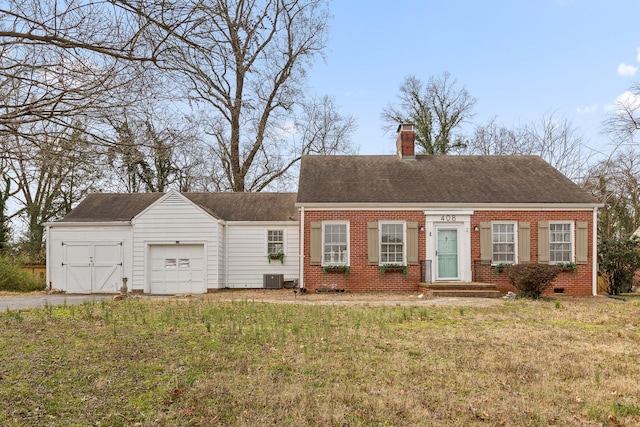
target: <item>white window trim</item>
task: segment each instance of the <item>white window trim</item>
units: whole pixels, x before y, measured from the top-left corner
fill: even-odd
[[[378,226],[378,234],[379,240],[378,245],[378,249],[379,265],[393,265],[398,263],[392,262],[382,262],[382,225],[387,224],[394,225],[398,224],[402,224],[403,228],[403,244],[402,265],[407,266],[407,232],[406,221],[379,221]]]
[[[350,244],[350,221],[323,221],[321,231],[322,238],[321,255],[321,266],[350,266],[350,257],[351,253]],[[346,225],[346,233],[347,259],[345,263],[337,262],[325,262],[325,225]]]
[[[491,224],[491,241],[492,245],[491,252],[491,265],[495,266],[499,264],[517,264],[518,259],[518,244],[519,246],[518,237],[518,221],[491,221],[490,226]],[[514,225],[514,259],[513,263],[505,262],[498,262],[494,259],[493,244],[494,243],[493,238],[493,224],[510,224]]]
[[[265,239],[265,245],[264,249],[265,253],[264,254],[265,256],[270,254],[268,249],[269,247],[269,232],[272,231],[280,231],[282,232],[283,246],[283,252],[286,256],[287,252],[287,229],[285,228],[269,227],[271,228],[266,228],[264,233]]]
[[[575,228],[575,221],[549,221],[549,264],[555,264],[562,263],[568,261],[551,261],[551,244],[555,243],[551,241],[551,225],[562,224],[569,224],[570,226],[571,246],[571,250],[570,261],[567,262],[575,263],[575,247],[576,243]]]

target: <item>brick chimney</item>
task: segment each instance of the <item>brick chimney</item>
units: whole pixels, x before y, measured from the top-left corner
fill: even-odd
[[[401,159],[415,159],[415,132],[413,124],[399,124],[397,132],[398,132],[397,141],[396,139],[397,153]]]

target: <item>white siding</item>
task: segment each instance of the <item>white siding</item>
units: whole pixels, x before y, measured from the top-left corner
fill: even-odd
[[[107,226],[98,224],[66,225],[63,222],[50,226],[47,238],[48,251],[47,262],[47,279],[53,288],[67,291],[66,274],[63,264],[64,260],[64,251],[63,242],[85,242],[90,243],[113,242],[123,242],[123,277],[131,278],[133,273],[131,260],[132,258],[132,227],[128,224],[120,226],[116,225],[112,226]]]
[[[298,223],[290,222],[263,224],[246,224],[234,223],[228,224],[227,229],[228,282],[226,287],[235,288],[263,288],[263,274],[284,274],[285,281],[299,278],[299,240]],[[285,230],[285,252],[284,265],[278,260],[267,261],[267,233],[268,229],[277,230]]]
[[[219,287],[218,276],[218,221],[194,204],[175,193],[170,193],[147,209],[134,219],[133,228],[133,265],[132,288],[142,290],[146,293],[150,291],[148,280],[149,250],[150,245],[161,244],[203,244],[205,252],[205,280],[207,289],[214,289]]]

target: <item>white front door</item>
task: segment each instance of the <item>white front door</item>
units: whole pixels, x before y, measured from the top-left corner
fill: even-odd
[[[455,210],[437,210],[425,211],[426,253],[426,280],[433,281],[457,281],[468,282],[472,280],[471,246],[471,216],[474,212],[470,210]]]
[[[205,293],[206,289],[204,278],[204,244],[181,244],[177,245],[150,245],[150,293],[157,294]]]

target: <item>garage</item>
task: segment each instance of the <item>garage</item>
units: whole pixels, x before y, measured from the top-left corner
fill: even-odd
[[[166,245],[149,245],[150,269],[150,293],[156,294],[206,293],[204,259],[204,244],[168,244]]]
[[[63,252],[62,266],[64,270],[66,281],[66,291],[72,293],[113,293],[119,291],[122,284],[123,250],[123,242],[94,242],[73,241],[69,242],[62,242]]]

